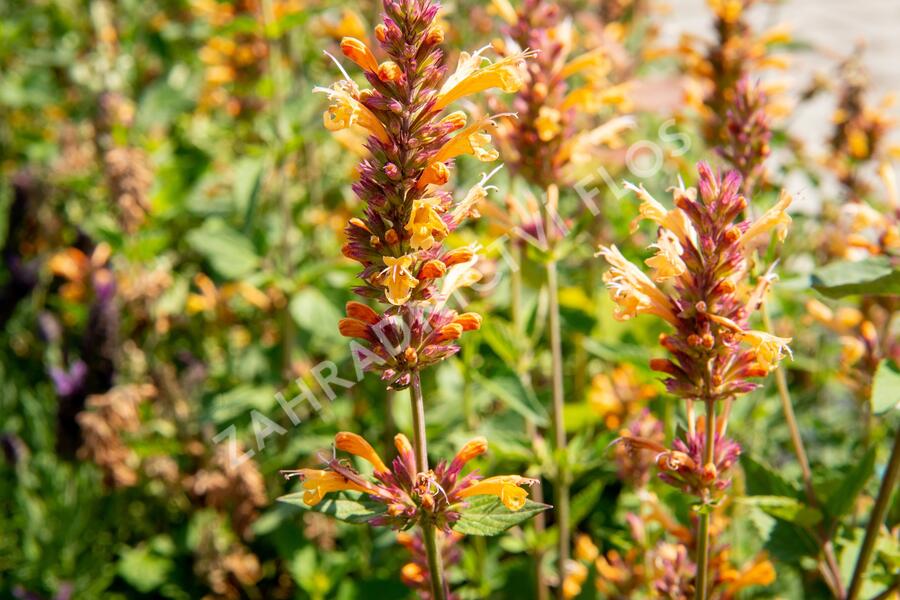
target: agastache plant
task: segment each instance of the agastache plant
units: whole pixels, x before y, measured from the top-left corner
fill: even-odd
[[[761,277],[756,285],[750,286],[750,260],[755,245],[762,236],[773,233],[783,242],[791,219],[785,212],[792,198],[783,191],[776,205],[754,221],[739,219],[748,202],[740,193],[742,181],[739,173],[715,174],[706,163],[698,164],[699,188],[672,187],[674,208],[666,208],[642,187],[626,184],[641,200],[639,219],[649,219],[658,225],[657,242],[651,246],[656,253],[646,261],[650,274],[625,258],[616,246],[600,246],[600,253],[612,267],[604,276],[619,320],[627,320],[642,314],[652,314],[668,322],[675,332],[661,335],[660,343],[670,356],[651,360],[651,368],[667,375],[666,390],[685,401],[689,430],[668,449],[658,442],[627,436],[621,440],[629,446],[655,451],[661,479],[700,500],[697,540],[696,599],[708,598],[709,512],[730,483],[728,472],[741,453],[738,444],[726,437],[727,421],[733,399],[758,387],[756,379],[766,376],[790,352],[787,339],[749,328],[749,318],[759,307],[773,277],[769,275]],[[707,416],[694,418],[694,402],[703,402]]]
[[[349,219],[343,255],[361,264],[360,285],[354,290],[361,298],[375,300],[385,308],[377,310],[357,300],[347,304],[347,317],[338,324],[342,335],[357,339],[350,346],[367,370],[380,372],[389,389],[410,389],[415,443],[400,434],[394,439],[400,456],[388,467],[365,440],[353,433],[338,433],[334,447],[367,460],[374,468],[373,478],[365,477],[335,457],[327,461],[324,468],[290,471],[302,480],[304,504],[314,508],[331,492],[357,492],[370,500],[359,520],[400,530],[419,526],[428,571],[406,579],[430,584],[423,597],[443,600],[450,596],[442,565],[443,556],[436,529],[448,534],[474,496],[497,496],[496,511],[517,512],[526,505],[527,491],[521,487],[536,481],[515,475],[481,478],[474,473],[459,477],[465,463],[486,451],[487,442],[480,438],[467,444],[453,460],[429,469],[425,432],[425,418],[420,371],[458,352],[456,341],[464,332],[480,328],[481,316],[474,313],[459,314],[444,305],[455,290],[478,281],[476,247],[446,249],[441,242],[466,219],[477,215],[474,206],[486,196],[488,175],[459,201],[439,187],[448,182],[454,159],[467,154],[487,163],[499,155],[490,145],[494,121],[489,116],[470,122],[465,112],[446,110],[459,99],[494,87],[510,93],[521,87],[520,63],[532,53],[524,51],[492,63],[479,52],[461,53],[455,71],[447,76],[441,44],[445,35],[437,20],[440,5],[430,0],[384,0],[382,21],[374,30],[383,60],[359,38],[345,37],[340,43],[342,53],[362,69],[370,87],[362,89],[347,75],[329,88],[315,88],[331,100],[323,121],[328,130],[360,129],[366,133],[368,156],[358,165],[359,179],[352,188],[366,206],[363,216]]]
[[[553,437],[558,457],[553,475],[558,537],[558,580],[563,580],[570,553],[569,469],[565,457],[567,442],[564,419],[565,396],[556,248],[564,233],[565,225],[557,213],[560,184],[566,183],[567,172],[575,158],[588,155],[596,147],[615,141],[619,133],[633,125],[631,117],[616,117],[597,127],[584,128],[578,118],[624,102],[623,86],[610,86],[607,76],[612,64],[608,51],[603,47],[580,53],[576,49],[576,36],[570,19],[566,19],[560,5],[542,0],[526,0],[516,9],[506,0],[493,0],[493,6],[507,25],[504,29],[505,39],[496,45],[503,52],[513,57],[524,48],[534,49],[538,54],[527,65],[524,85],[507,107],[516,114],[517,119],[504,119],[499,130],[502,149],[514,173],[545,194],[547,218],[543,219],[539,210],[523,219],[515,230],[520,239],[536,239],[532,232],[536,231],[547,253],[545,264],[549,302],[549,327],[551,348]],[[511,212],[515,214],[517,201],[510,199]],[[542,587],[538,596],[545,597]],[[515,291],[513,302],[518,303]]]

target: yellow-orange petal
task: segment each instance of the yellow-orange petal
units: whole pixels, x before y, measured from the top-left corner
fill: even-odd
[[[340,44],[341,49],[344,55],[364,69],[371,72],[377,72],[379,65],[374,55],[364,42],[354,37],[344,37]]]
[[[335,438],[335,446],[339,449],[358,456],[371,463],[377,473],[387,473],[389,470],[372,446],[363,437],[351,432],[339,432]]]

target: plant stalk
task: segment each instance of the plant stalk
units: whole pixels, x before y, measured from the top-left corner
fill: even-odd
[[[854,570],[847,595],[847,600],[857,600],[863,583],[863,577],[866,571],[877,540],[878,534],[883,524],[891,496],[895,490],[900,478],[900,427],[898,427],[895,436],[892,450],[887,469],[881,483],[874,507],[867,525],[864,539]]]
[[[794,450],[800,465],[806,498],[811,506],[818,507],[818,502],[813,485],[811,468],[793,408],[784,369],[779,366],[774,373],[778,394],[780,399],[785,420],[788,426]],[[820,571],[832,593],[838,598],[844,598],[844,591],[840,576],[840,570],[834,552],[833,545],[826,531],[820,527],[820,533],[825,564],[820,566]],[[764,301],[761,306],[761,312],[764,326],[767,332],[774,334],[770,316],[768,310],[767,305]]]
[[[695,586],[695,600],[707,600],[709,584],[709,559],[711,507],[708,502],[709,498],[704,498],[704,506],[699,516],[697,540],[697,553],[696,557],[697,571]],[[706,412],[704,458],[704,466],[714,462],[715,435],[716,427],[715,401],[711,399],[705,400]]]
[[[425,426],[424,403],[419,372],[415,370],[412,374],[410,389],[410,396],[412,412],[414,433],[414,442],[417,473],[424,473],[428,471],[427,447]],[[441,554],[438,547],[438,543],[434,524],[430,522],[421,522],[423,541],[426,551],[429,569],[433,600],[446,600],[448,595],[445,581]]]
[[[563,598],[563,588],[562,583],[569,557],[570,547],[570,532],[569,528],[570,510],[568,471],[566,452],[567,445],[564,418],[564,394],[560,315],[558,292],[558,282],[557,263],[555,259],[550,259],[546,266],[549,297],[549,312],[552,361],[552,376],[553,422],[555,438],[555,454],[557,458],[556,497],[556,514],[559,537],[558,542],[558,570],[560,581],[558,592],[559,597]]]

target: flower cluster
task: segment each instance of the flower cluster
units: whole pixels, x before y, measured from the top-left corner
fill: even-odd
[[[751,74],[767,69],[783,69],[787,67],[786,59],[771,52],[773,47],[787,43],[791,37],[784,28],[776,27],[760,34],[754,32],[747,19],[747,11],[758,0],[707,0],[714,15],[715,43],[709,44],[687,34],[681,40],[679,51],[690,76],[686,97],[687,104],[701,115],[704,122],[704,136],[708,144],[713,147],[728,143],[731,135],[727,115],[735,105],[740,94],[739,84]],[[771,112],[784,112],[784,107],[771,104],[767,107]]]
[[[459,99],[495,87],[511,93],[522,85],[519,65],[526,53],[518,53],[492,63],[479,52],[461,54],[455,72],[446,78],[442,50],[443,30],[436,21],[439,5],[430,1],[384,2],[384,19],[373,32],[385,57],[380,61],[364,41],[346,36],[340,43],[343,54],[362,69],[371,88],[362,89],[348,77],[327,88],[315,88],[331,100],[323,119],[328,130],[363,129],[367,135],[368,156],[360,164],[354,192],[367,205],[363,217],[349,220],[344,255],[362,264],[362,285],[355,290],[362,297],[375,299],[389,306],[382,315],[357,301],[347,305],[347,318],[339,323],[342,335],[363,339],[389,386],[400,390],[409,385],[411,373],[459,351],[454,342],[463,332],[480,327],[480,316],[470,313],[459,315],[442,305],[457,289],[475,282],[479,275],[471,269],[477,258],[474,248],[444,249],[441,242],[467,218],[478,215],[474,206],[487,195],[486,177],[458,202],[439,187],[448,182],[454,159],[465,154],[482,161],[494,161],[499,154],[490,144],[495,121],[485,116],[470,122],[465,112],[445,110]]]
[[[828,154],[824,162],[839,179],[851,201],[859,201],[869,190],[869,186],[861,175],[860,166],[868,161],[883,162],[888,154],[896,154],[896,147],[888,148],[886,144],[896,120],[888,114],[893,104],[893,97],[887,96],[876,106],[871,104],[866,97],[869,87],[869,76],[862,63],[860,48],[840,65],[838,80],[843,83],[838,92],[837,106],[833,115],[834,129],[828,142]]]
[[[387,526],[403,531],[414,525],[434,525],[447,534],[451,534],[451,527],[460,517],[460,510],[469,498],[482,495],[497,496],[508,510],[517,511],[524,507],[528,491],[522,487],[534,484],[535,480],[515,475],[496,476],[483,479],[474,471],[461,477],[461,471],[467,463],[488,450],[485,438],[476,438],[465,444],[450,462],[442,461],[433,469],[426,472],[417,472],[414,449],[405,434],[397,434],[394,441],[398,454],[389,467],[369,443],[359,435],[347,431],[336,434],[334,443],[336,448],[359,457],[373,466],[373,477],[367,477],[336,457],[327,461],[324,469],[307,468],[284,472],[286,477],[299,477],[302,481],[304,503],[312,507],[321,502],[327,494],[342,491],[358,492],[367,495],[374,502],[383,505],[383,509],[367,521],[374,526]]]
[[[576,124],[577,113],[597,113],[605,107],[621,106],[627,102],[626,85],[610,85],[609,76],[613,65],[606,49],[601,47],[580,54],[574,53],[574,34],[570,21],[563,19],[558,5],[540,0],[525,0],[517,11],[505,0],[494,0],[494,6],[507,24],[506,39],[498,44],[502,53],[514,56],[524,48],[531,48],[538,53],[527,65],[526,82],[510,107],[518,118],[503,121],[501,131],[505,158],[519,174],[542,190],[565,179],[563,169],[574,157],[584,155],[590,148],[615,141],[618,133],[633,124],[630,118],[616,118],[598,127],[579,133]]]
[[[694,597],[696,567],[689,554],[694,541],[691,532],[677,522],[662,507],[654,494],[642,495],[643,517],[630,512],[625,516],[633,545],[621,551],[613,547],[602,554],[587,534],[579,534],[576,539],[574,555],[564,581],[564,598],[578,598],[593,571],[596,590],[607,598],[660,597],[687,600]],[[751,587],[769,585],[775,581],[774,567],[765,554],[759,554],[740,567],[735,566],[727,546],[720,546],[710,565],[712,571],[710,597],[722,600],[734,599],[739,592]],[[714,525],[720,529],[726,525],[728,517],[716,510]],[[669,534],[675,541],[658,538],[658,534]]]
[[[724,122],[724,128],[728,134],[716,151],[742,175],[744,192],[749,194],[754,188],[756,183],[764,174],[764,163],[771,151],[769,144],[771,138],[770,117],[768,113],[768,97],[759,84],[753,85],[747,75],[736,83],[733,105],[727,112]]]
[[[667,209],[642,188],[627,184],[641,199],[640,216],[659,225],[658,241],[651,246],[657,252],[645,262],[653,270],[649,276],[625,258],[616,246],[601,246],[599,254],[605,257],[612,267],[603,277],[617,306],[616,319],[626,320],[641,314],[654,314],[674,326],[675,333],[661,336],[660,344],[670,352],[672,359],[654,359],[651,367],[670,376],[665,382],[670,392],[683,398],[722,400],[750,391],[759,385],[747,379],[765,376],[789,351],[789,340],[747,328],[749,316],[757,308],[772,279],[764,276],[754,289],[746,290],[750,254],[758,238],[773,230],[782,241],[791,219],[785,212],[792,198],[783,192],[777,204],[755,221],[737,220],[748,203],[739,192],[741,178],[734,170],[723,177],[715,174],[706,163],[699,163],[699,189],[673,188],[675,208]],[[669,292],[658,284],[670,284]]]
[[[715,174],[705,162],[698,165],[699,189],[673,188],[674,208],[667,209],[642,188],[627,184],[641,198],[640,215],[660,226],[653,256],[645,261],[651,269],[650,276],[625,258],[615,246],[600,248],[600,252],[613,267],[603,276],[617,309],[615,317],[624,321],[640,314],[653,314],[665,320],[675,329],[674,333],[661,335],[660,342],[672,357],[651,360],[651,369],[667,374],[666,385],[669,392],[688,401],[688,418],[691,429],[683,440],[676,440],[675,450],[666,450],[658,442],[628,435],[623,438],[631,446],[656,451],[662,480],[706,500],[729,484],[724,475],[740,453],[738,446],[724,437],[726,417],[714,425],[713,451],[709,452],[704,432],[694,429],[693,400],[700,400],[710,406],[748,392],[759,385],[750,379],[765,376],[789,351],[790,340],[748,328],[749,315],[758,308],[772,278],[763,276],[754,288],[748,286],[750,256],[757,238],[773,231],[783,241],[790,218],[785,212],[792,198],[784,192],[776,205],[755,221],[738,220],[748,202],[739,192],[742,178],[733,170],[724,176]]]

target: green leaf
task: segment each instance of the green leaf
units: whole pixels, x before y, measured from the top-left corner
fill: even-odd
[[[740,461],[746,475],[747,495],[752,496],[760,495],[765,496],[782,496],[792,498],[799,498],[799,490],[769,466],[746,455],[742,455]]]
[[[820,510],[806,505],[795,498],[780,496],[757,495],[740,499],[741,503],[755,506],[771,516],[803,527],[810,527],[820,522],[823,516]]]
[[[872,407],[874,414],[879,415],[887,412],[892,409],[900,409],[900,367],[894,362],[884,358],[879,364],[874,377],[871,399]]]
[[[512,410],[540,426],[545,426],[549,424],[549,417],[546,411],[530,388],[523,385],[519,377],[511,373],[494,375],[488,378],[477,371],[472,371],[473,379],[487,391],[498,398]]]
[[[202,226],[189,232],[186,238],[188,243],[194,250],[203,255],[217,273],[226,279],[233,280],[249,274],[258,269],[259,265],[259,258],[250,240],[229,226],[222,219],[212,218],[205,221]]]
[[[145,594],[150,592],[165,583],[174,567],[173,561],[169,558],[157,555],[147,546],[125,549],[118,564],[118,573],[125,581],[138,591]]]
[[[549,509],[549,505],[527,500],[523,508],[517,511],[509,511],[497,496],[476,496],[467,502],[469,506],[461,510],[461,517],[452,527],[455,531],[467,535],[492,536],[498,535],[513,526],[523,522],[543,511]]]
[[[515,336],[509,323],[498,319],[484,322],[480,330],[483,338],[488,345],[503,361],[509,369],[514,370],[518,368],[518,363],[521,352],[521,340],[517,341]]]
[[[299,507],[303,509],[328,515],[338,520],[350,523],[365,523],[374,517],[383,514],[386,510],[383,504],[363,499],[327,498],[315,506],[308,506],[303,500],[304,492],[298,492],[279,497],[277,501]]]
[[[873,446],[865,455],[862,460],[855,463],[827,499],[825,509],[830,516],[837,519],[847,513],[852,507],[857,497],[874,472],[876,454]]]
[[[308,287],[295,294],[289,304],[289,311],[295,322],[301,327],[312,334],[315,341],[324,341],[333,342],[342,340],[338,328],[338,323],[342,315],[329,298],[316,288]]]
[[[812,275],[812,286],[821,293],[832,298],[839,298],[850,295],[862,294],[879,295],[900,294],[900,271],[892,266],[890,260],[885,257],[873,257],[858,261],[842,261],[829,264],[816,270]]]

